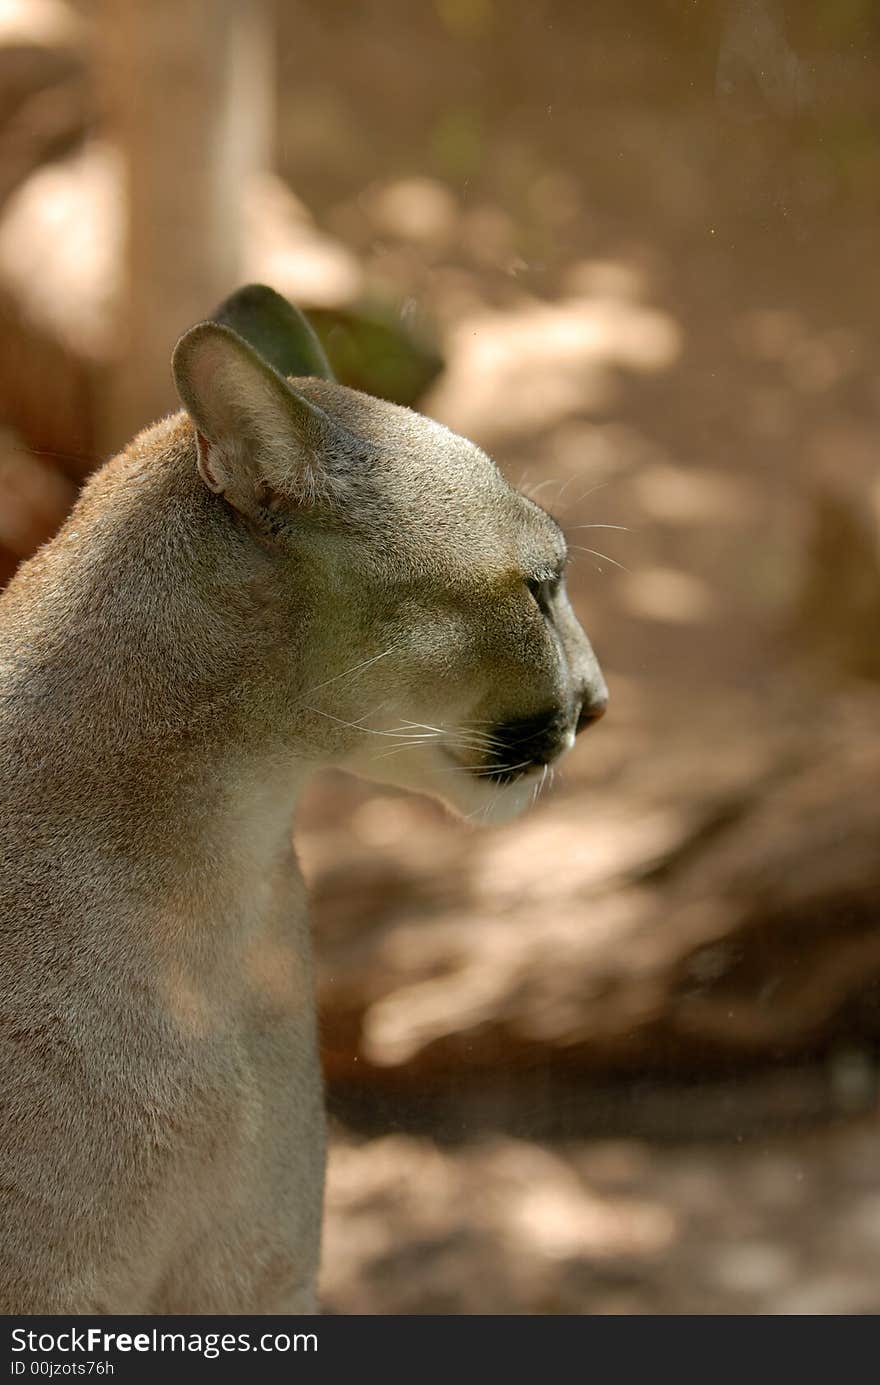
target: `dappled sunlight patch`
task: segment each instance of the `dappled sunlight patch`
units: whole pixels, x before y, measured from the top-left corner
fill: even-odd
[[[352,304],[363,292],[364,276],[356,256],[340,242],[319,230],[303,204],[279,177],[268,172],[251,177],[248,196],[244,200],[245,262],[243,278],[268,283],[293,302],[311,307],[335,307]]]
[[[449,367],[424,404],[426,411],[459,431],[492,442],[546,426],[590,409],[609,407],[615,394],[614,370],[621,369],[651,375],[672,367],[682,348],[681,330],[668,313],[609,296],[573,298],[551,305],[532,302],[504,312],[489,312],[469,316],[452,329],[448,343]]]
[[[644,1202],[612,1202],[591,1195],[584,1190],[545,1184],[522,1189],[518,1198],[511,1199],[506,1228],[520,1243],[524,1242],[539,1253],[555,1259],[589,1255],[594,1257],[625,1256],[661,1253],[675,1239],[676,1223],[667,1209]]]
[[[332,1161],[333,1175],[328,1193],[329,1206],[335,1206],[353,1203],[365,1204],[387,1195],[392,1185],[399,1199],[407,1203],[414,1212],[429,1211],[430,1203],[455,1192],[456,1176],[455,1166],[430,1140],[414,1141],[404,1136],[391,1134],[373,1141],[366,1147],[334,1145]],[[419,1156],[413,1161],[406,1156],[414,1144]]]
[[[93,141],[65,159],[42,166],[9,198],[0,221],[0,285],[24,296],[28,316],[36,326],[64,344],[73,353],[100,360],[106,358],[113,345],[115,307],[121,287],[124,217],[121,157],[104,142]]]
[[[84,26],[80,17],[72,7],[61,0],[0,0],[0,42],[7,44],[18,42],[66,43],[83,38]]]
[[[448,186],[439,180],[426,177],[412,177],[398,180],[369,189],[363,195],[362,200],[377,230],[428,249],[440,249],[448,245],[455,232],[459,214],[457,202]]]
[[[654,463],[643,468],[629,483],[639,505],[655,520],[678,525],[697,524],[719,524],[725,526],[740,523],[752,513],[755,503],[752,492],[746,482],[730,476],[693,467],[674,466],[667,463]]]
[[[644,568],[622,575],[619,580],[619,594],[622,605],[628,614],[646,620],[685,624],[708,621],[719,616],[719,603],[716,595],[708,585],[692,574],[669,568],[656,566]]]
[[[592,1034],[604,1027],[600,1013],[584,1004],[598,1000],[609,979],[618,975],[623,955],[631,978],[659,970],[669,946],[651,935],[655,923],[645,897],[637,888],[581,903],[571,902],[562,894],[542,907],[522,900],[516,915],[477,914],[436,925],[426,920],[418,931],[387,939],[386,960],[400,972],[418,960],[422,979],[391,989],[368,1004],[363,1018],[362,1047],[365,1056],[379,1067],[402,1065],[436,1041],[474,1033],[485,1025],[508,1027],[528,1042],[575,1043],[584,1034],[587,1010]],[[624,1027],[651,1019],[658,1002],[654,988],[638,986],[615,1000],[612,1026]],[[554,959],[549,978],[541,966],[548,956]]]
[[[490,1142],[480,1150],[481,1162],[490,1166],[492,1178],[487,1198],[505,1236],[510,1238],[518,1250],[529,1249],[552,1260],[586,1256],[602,1257],[653,1254],[667,1248],[676,1235],[676,1219],[662,1206],[614,1193],[599,1194],[567,1161],[554,1151],[523,1141]]]
[[[414,986],[402,987],[370,1006],[364,1017],[362,1033],[362,1049],[368,1059],[379,1067],[395,1066],[404,1062],[433,1039],[454,1032],[461,1032],[492,1016],[503,997],[507,976],[494,974],[490,967],[484,965],[458,970],[454,975],[426,981]]]
[[[512,902],[526,897],[536,900],[571,897],[605,887],[629,874],[637,862],[643,870],[647,862],[662,859],[692,832],[692,815],[680,809],[616,810],[606,802],[600,814],[572,815],[563,808],[548,808],[541,816],[518,823],[490,843],[484,851],[479,876],[475,884],[476,896]],[[536,861],[553,860],[553,872],[544,874],[536,869]]]

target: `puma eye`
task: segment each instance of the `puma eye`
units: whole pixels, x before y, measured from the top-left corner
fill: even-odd
[[[526,578],[525,583],[527,588],[536,601],[540,601],[545,584],[545,579],[537,578]]]
[[[541,611],[546,612],[552,599],[558,591],[561,579],[560,574],[555,574],[549,577],[530,577],[525,579],[525,585]]]

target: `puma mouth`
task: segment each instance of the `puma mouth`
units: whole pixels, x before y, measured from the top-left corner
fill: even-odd
[[[568,726],[563,731],[555,717],[552,725],[547,718],[532,718],[527,721],[503,724],[493,736],[494,746],[482,763],[475,765],[448,746],[443,746],[447,757],[460,769],[475,778],[497,786],[507,786],[543,773],[560,759],[575,744],[575,732]]]
[[[492,731],[492,751],[480,775],[497,784],[509,784],[540,772],[544,772],[574,745],[574,735],[569,716],[559,708],[551,708],[531,716],[498,723]]]
[[[446,744],[442,748],[446,757],[456,768],[473,778],[491,784],[511,784],[544,767],[536,763],[531,762],[515,765],[496,765],[490,758],[480,765],[474,763]]]
[[[495,784],[508,785],[542,774],[555,765],[558,761],[575,744],[572,736],[557,746],[553,753],[540,758],[532,759],[524,763],[511,765],[503,764],[495,766],[490,763],[480,770],[476,776]]]

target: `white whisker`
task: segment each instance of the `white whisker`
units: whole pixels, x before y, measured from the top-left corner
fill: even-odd
[[[371,657],[349,668],[327,680],[305,691],[301,696],[309,696],[316,691],[328,686],[371,665],[392,653],[397,646],[392,646],[377,655]]]
[[[575,479],[576,477],[576,473],[572,473],[566,481],[564,482],[556,496],[554,504],[558,507],[565,492]]]
[[[549,486],[561,484],[561,478],[550,478],[542,481],[535,485],[523,490],[523,492],[528,498],[533,500],[542,490]]]
[[[616,567],[626,572],[631,571],[621,563],[608,555],[586,547],[578,545],[570,545],[574,550],[586,553],[610,563]]]
[[[580,505],[585,499],[611,484],[609,481],[597,484],[583,493],[576,499],[570,502],[566,508],[569,509]]]
[[[319,709],[309,706],[304,706],[302,710],[322,716],[343,726],[370,735],[400,737],[400,731],[390,730],[384,731],[364,726],[358,722],[351,722]],[[373,714],[365,713],[365,717]]]
[[[437,727],[427,724],[409,721],[402,717],[402,725],[421,729],[439,734],[446,734],[449,728]]]
[[[599,528],[629,532],[634,532],[630,527],[621,525],[605,523],[585,523],[571,526],[568,526],[570,532],[574,532],[578,530]]]

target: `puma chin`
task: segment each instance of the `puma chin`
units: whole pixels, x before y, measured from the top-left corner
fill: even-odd
[[[548,672],[567,687],[558,687],[556,700],[531,713],[506,716],[493,696],[476,705],[474,717],[436,717],[435,722],[400,722],[375,729],[394,747],[387,751],[357,751],[349,767],[367,777],[440,798],[452,812],[480,824],[506,823],[534,803],[546,785],[553,768],[574,745],[576,736],[606,712],[607,690],[590,648],[570,610],[561,581],[552,596],[559,607],[541,613],[547,629],[533,632],[533,666],[526,660],[521,671],[523,686],[538,691]],[[573,677],[569,658],[583,669],[583,679]],[[567,626],[568,643],[564,644],[558,634],[560,625]]]
[[[588,704],[549,708],[535,715],[507,720],[480,718],[451,725],[433,737],[425,730],[425,742],[387,752],[387,759],[397,762],[385,768],[382,754],[356,755],[349,767],[371,779],[428,794],[441,800],[450,810],[479,824],[499,824],[510,820],[534,803],[547,784],[552,769],[574,745],[576,734],[604,714],[608,698],[599,674],[591,685]],[[390,728],[384,733],[393,738],[395,734]],[[417,730],[408,731],[415,741]],[[475,724],[487,728],[475,732]]]

